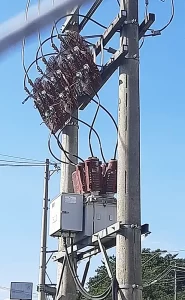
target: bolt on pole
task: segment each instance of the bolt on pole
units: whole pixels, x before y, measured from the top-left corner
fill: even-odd
[[[47,229],[48,209],[48,200],[49,202],[48,195],[48,186],[50,174],[49,173],[49,159],[46,159],[45,168],[44,187],[43,206],[42,222],[41,233],[41,246],[40,257],[39,276],[39,285],[38,300],[45,300],[46,298],[45,291],[44,291],[46,276],[46,260],[47,234]]]
[[[121,31],[120,42],[121,45],[128,44],[128,54],[119,68],[119,94],[118,117],[118,166],[117,189],[117,220],[125,224],[125,229],[123,233],[117,234],[116,243],[116,274],[119,286],[118,295],[118,300],[142,300],[142,284],[141,261],[141,218],[140,195],[140,114],[139,91],[139,44],[138,31],[139,27],[138,22],[138,0],[120,0],[120,10],[127,10],[127,21],[124,25]]]

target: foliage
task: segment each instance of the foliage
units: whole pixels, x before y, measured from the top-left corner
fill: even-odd
[[[178,259],[176,254],[174,255],[170,254],[166,254],[166,251],[157,250],[153,251],[149,249],[143,249],[142,254],[142,263],[143,287],[143,300],[174,300],[174,283],[175,266],[176,264],[177,284],[177,299],[180,300],[185,299],[185,269],[179,269],[179,267],[185,268],[185,259]],[[110,282],[106,269],[105,265],[102,261],[102,265],[97,268],[95,276],[90,278],[88,284],[88,289],[91,294],[96,295],[100,294],[109,286]],[[113,257],[109,257],[110,264],[115,275],[115,263],[116,259],[114,255]],[[110,298],[106,300],[111,300],[111,296]]]

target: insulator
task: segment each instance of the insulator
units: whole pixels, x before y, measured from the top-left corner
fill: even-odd
[[[79,163],[76,167],[76,171],[72,173],[73,188],[75,193],[79,193],[80,194],[85,193],[87,192],[85,176],[85,169],[84,171],[85,164],[83,163]]]
[[[117,160],[110,160],[107,166],[105,174],[103,180],[103,191],[107,193],[116,193],[117,189]]]
[[[40,99],[36,102],[36,106],[43,120],[52,132],[55,133],[60,129],[62,129],[64,125],[69,118],[72,112],[77,109],[79,105],[78,98],[84,95],[90,95],[100,87],[101,83],[101,77],[98,68],[94,62],[92,53],[84,39],[80,36],[78,32],[72,31],[67,31],[64,36],[60,36],[61,43],[59,53],[50,57],[48,61],[46,59],[43,55],[44,62],[46,66],[45,75],[35,81],[33,85],[31,81],[28,82],[33,86],[33,99]],[[70,90],[68,94],[63,93],[66,87]],[[93,183],[92,186],[92,190],[97,185]],[[53,107],[52,112],[48,107]]]
[[[87,192],[100,192],[101,190],[101,171],[100,167],[99,160],[97,157],[89,157],[85,162],[85,174],[86,178]]]

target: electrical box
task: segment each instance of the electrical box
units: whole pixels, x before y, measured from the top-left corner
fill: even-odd
[[[94,201],[85,203],[84,208],[84,217],[83,232],[78,234],[77,235],[75,241],[79,241],[86,237],[90,236],[108,227],[117,222],[117,205],[115,199],[110,199],[112,200],[107,200],[106,202],[103,200]]]
[[[65,193],[63,193],[60,195],[51,202],[50,207],[50,218],[49,235],[52,236],[57,237],[61,236],[61,232],[79,232],[83,230],[83,195],[70,193],[71,194]]]

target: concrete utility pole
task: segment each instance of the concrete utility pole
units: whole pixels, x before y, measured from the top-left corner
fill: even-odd
[[[46,159],[45,172],[44,183],[44,187],[43,206],[42,222],[41,231],[41,245],[40,258],[39,277],[39,285],[38,300],[44,300],[46,299],[45,295],[45,291],[43,289],[45,285],[46,273],[46,256],[47,236],[47,229],[48,209],[48,200],[49,202],[48,196],[48,192],[49,172],[49,159]]]
[[[61,285],[59,289],[58,299],[72,300],[76,300],[76,286],[73,279],[68,266],[67,264],[64,268]],[[70,123],[72,124],[67,126],[66,127],[63,131],[62,138],[62,144],[64,149],[72,154],[78,155],[78,123],[74,124]],[[67,164],[61,164],[61,186],[60,191],[63,192],[69,193],[73,192],[72,177],[72,173],[75,169],[73,165]],[[62,267],[62,265],[59,261],[58,266],[58,273],[57,284],[59,284]],[[63,239],[64,238],[59,238],[59,251],[64,250]],[[71,160],[75,163],[77,164],[77,158],[75,158],[71,155],[68,155]],[[69,162],[65,155],[63,153],[62,155],[62,160],[68,162]],[[75,117],[78,115],[77,112]]]
[[[70,160],[71,160],[76,164],[78,163],[78,159],[71,154],[77,155],[78,155],[78,123],[72,120],[70,124],[66,126],[63,131],[62,138],[62,145],[65,150],[71,155],[67,154]],[[64,268],[61,285],[59,289],[58,299],[72,300],[76,300],[76,286],[68,266],[67,264]],[[70,164],[65,164],[61,163],[61,186],[60,190],[62,194],[62,192],[69,193],[73,193],[72,174],[76,168]],[[73,22],[69,29],[78,30],[79,19],[78,15],[78,11],[76,11],[76,17],[75,14],[73,18]],[[59,285],[62,268],[62,265],[59,261],[58,266],[58,273],[57,284]],[[64,250],[63,238],[59,238],[59,244],[58,251]],[[69,163],[69,161],[66,157],[64,153],[62,153],[62,161]],[[78,118],[78,110],[74,115],[75,118]]]
[[[120,0],[120,10],[127,10],[127,20],[121,32],[120,44],[124,43],[128,45],[128,53],[127,57],[123,62],[119,69],[119,100],[118,123],[119,130],[118,137],[118,161],[117,194],[117,220],[122,222],[125,226],[123,233],[117,235],[116,246],[116,273],[119,286],[118,296],[118,300],[142,300],[142,285],[141,262],[141,219],[140,196],[140,115],[139,92],[139,44],[138,31],[139,27],[138,22],[138,0]]]

